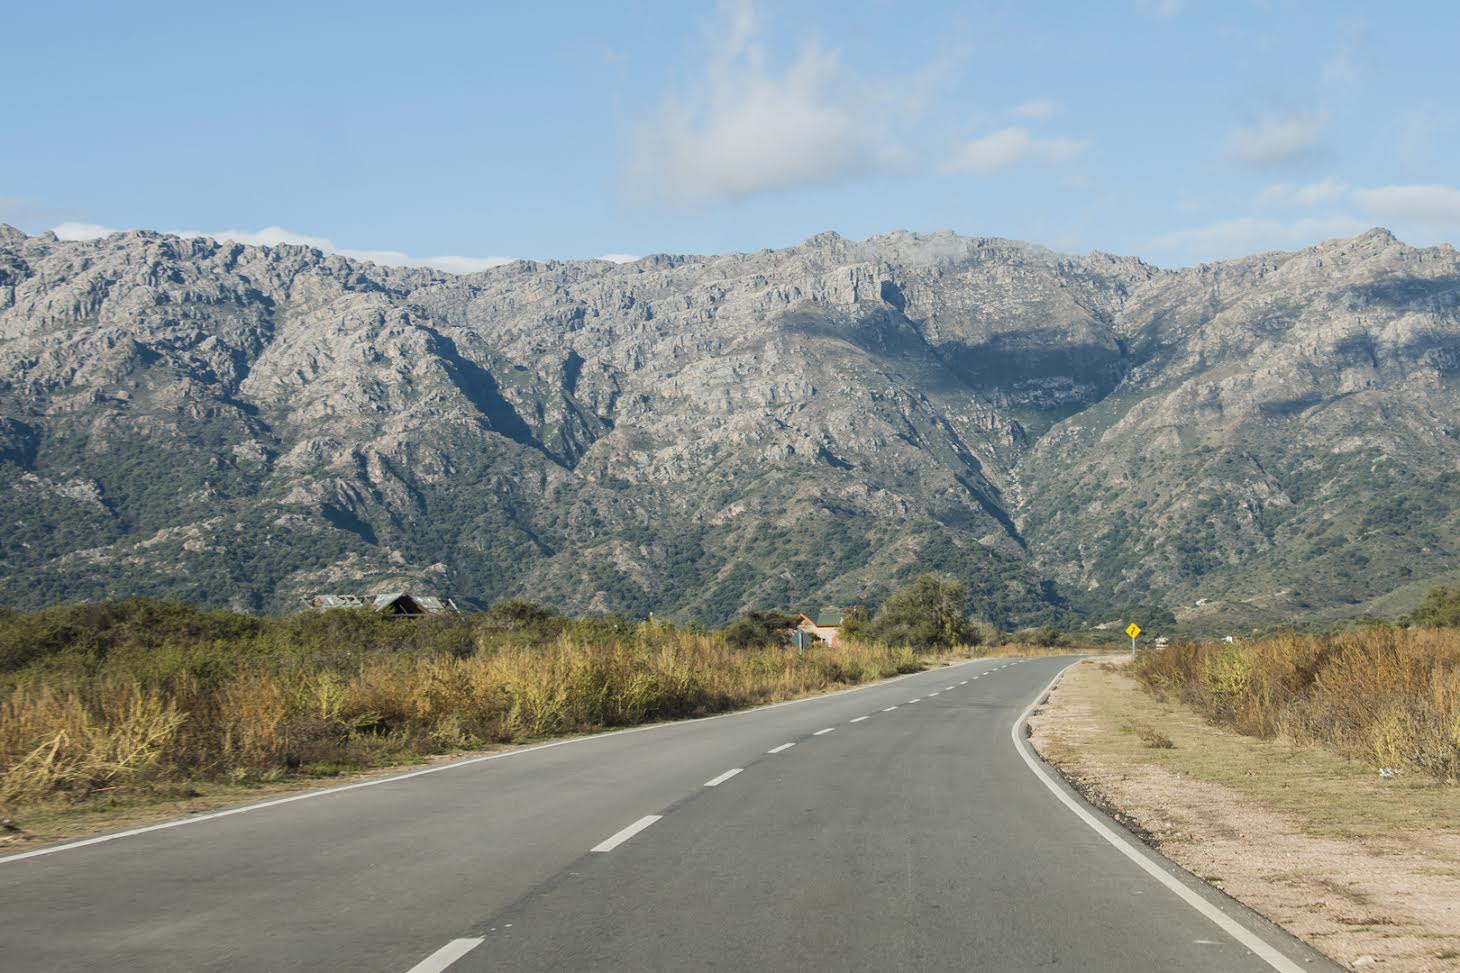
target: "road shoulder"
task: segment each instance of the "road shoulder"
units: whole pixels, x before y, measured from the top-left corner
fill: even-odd
[[[1077,789],[1166,856],[1351,968],[1422,971],[1456,969],[1460,956],[1460,789],[1416,780],[1380,781],[1365,769],[1323,752],[1246,738],[1209,725],[1181,706],[1153,699],[1110,661],[1089,661],[1071,669],[1043,707],[1030,720],[1033,744]]]

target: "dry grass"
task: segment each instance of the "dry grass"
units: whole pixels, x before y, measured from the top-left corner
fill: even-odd
[[[921,669],[925,661],[910,650],[858,645],[816,649],[801,655],[783,649],[733,650],[715,637],[646,625],[626,638],[582,645],[564,636],[544,645],[483,645],[468,655],[375,653],[359,659],[277,660],[242,665],[228,677],[204,683],[184,670],[153,677],[121,674],[61,679],[38,675],[19,680],[0,700],[0,801],[11,814],[19,807],[80,802],[192,780],[245,782],[277,779],[289,773],[324,774],[403,761],[449,751],[711,713],[804,695]]]
[[[264,619],[145,599],[0,613],[0,815],[31,821],[108,809],[120,811],[226,789],[287,786],[292,781],[414,762],[428,757],[552,736],[711,714],[858,684],[922,668],[938,659],[909,649],[857,643],[811,649],[803,655],[784,647],[737,648],[715,633],[617,617],[568,619],[527,603],[507,603],[474,615],[399,622],[364,612],[340,611]],[[1007,645],[956,648],[947,655],[1072,654],[1076,649]]]
[[[1460,781],[1460,631],[1449,629],[1410,629],[1375,627],[1322,636],[1284,635],[1257,641],[1225,645],[1182,644],[1144,657],[1133,670],[1144,686],[1158,696],[1178,699],[1217,723],[1262,739],[1286,738],[1301,744],[1313,743],[1376,768],[1415,773],[1443,781]]]

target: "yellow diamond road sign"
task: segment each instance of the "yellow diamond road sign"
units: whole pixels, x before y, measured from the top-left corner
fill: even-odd
[[[1139,636],[1142,630],[1137,624],[1131,623],[1125,631],[1127,635],[1133,639]]]

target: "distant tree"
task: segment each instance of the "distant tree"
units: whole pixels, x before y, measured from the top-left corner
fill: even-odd
[[[844,639],[858,640],[866,638],[871,621],[870,613],[864,606],[854,605],[844,610],[842,614],[842,621],[838,637]]]
[[[727,644],[740,649],[777,644],[785,640],[796,625],[797,617],[783,612],[756,610],[743,615],[724,629],[722,634]]]
[[[1031,644],[1042,647],[1056,647],[1064,644],[1064,636],[1058,628],[1052,625],[1046,625],[1039,628],[1030,630],[1028,640]]]
[[[1176,618],[1170,610],[1158,605],[1127,605],[1117,611],[1118,618],[1127,625],[1133,622],[1144,630],[1153,631],[1163,628],[1169,629],[1177,624]]]
[[[1447,588],[1442,586],[1431,590],[1412,614],[1411,620],[1414,624],[1427,627],[1460,627],[1460,586]]]
[[[868,627],[868,634],[873,640],[891,645],[904,645],[921,650],[944,648],[968,642],[974,633],[965,611],[968,595],[966,585],[951,577],[928,572],[896,591],[885,601]]]
[[[533,602],[520,599],[502,599],[493,603],[478,619],[486,627],[506,631],[520,631],[541,628],[557,619],[556,615],[552,610]]]

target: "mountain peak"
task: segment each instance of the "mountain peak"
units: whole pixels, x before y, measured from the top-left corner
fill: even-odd
[[[948,570],[967,581],[977,609],[1002,624],[1033,624],[1065,612],[1063,597],[1184,604],[1215,597],[1294,614],[1357,612],[1395,589],[1452,572],[1460,560],[1460,500],[1444,479],[1460,462],[1453,430],[1460,407],[1459,255],[1439,247],[1419,258],[1380,227],[1276,260],[1270,255],[1162,272],[1129,257],[1067,255],[1001,238],[896,231],[855,241],[827,231],[791,247],[725,256],[649,256],[613,274],[583,262],[526,261],[463,280],[356,261],[300,246],[222,248],[141,230],[85,241],[0,244],[0,579],[23,603],[142,592],[281,611],[320,591],[420,584],[476,604],[518,595],[574,611],[658,612],[718,622],[749,608],[878,601],[891,581],[917,570]],[[1429,526],[1416,546],[1410,511],[1423,508]]]
[[[28,238],[24,232],[13,226],[5,223],[0,223],[0,242],[9,243],[17,243],[22,242]]]

